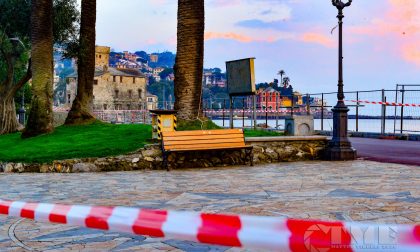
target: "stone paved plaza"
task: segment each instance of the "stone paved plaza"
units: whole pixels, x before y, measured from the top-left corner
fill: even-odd
[[[235,167],[215,169],[175,170],[170,172],[162,171],[150,171],[80,174],[0,174],[1,198],[7,200],[35,201],[49,203],[133,206],[147,208],[234,213],[255,215],[353,221],[364,221],[378,223],[420,223],[420,167],[362,161],[353,162],[309,162],[281,163],[249,167]],[[161,239],[106,232],[68,226],[48,224],[0,216],[0,251],[127,251],[239,251],[232,248],[214,247],[169,239]]]

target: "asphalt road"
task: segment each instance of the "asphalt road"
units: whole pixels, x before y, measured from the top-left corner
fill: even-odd
[[[420,166],[420,142],[416,141],[390,140],[381,139],[361,138],[350,138],[351,141],[354,148],[356,148],[358,153],[358,157],[363,159],[381,162],[396,163],[401,164],[416,165]]]

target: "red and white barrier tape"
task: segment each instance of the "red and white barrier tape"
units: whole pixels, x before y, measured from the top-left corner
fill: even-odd
[[[394,106],[414,107],[420,107],[420,104],[413,104],[405,103],[387,102],[377,102],[373,101],[357,100],[346,100],[346,102],[358,103],[373,104],[379,105]]]
[[[291,113],[292,111],[293,110],[257,110],[254,112],[259,113]],[[230,111],[228,110],[222,111],[224,110],[204,110],[205,113],[230,113]],[[254,111],[250,110],[244,110],[246,111],[240,110],[233,110],[234,113],[251,113]],[[304,112],[308,112],[307,111],[306,109],[296,109],[294,110],[293,111],[295,113]]]
[[[127,113],[125,112],[133,113],[137,113],[142,112],[140,113],[149,112],[149,110],[96,110],[92,112],[95,113]],[[70,110],[70,108],[53,108],[53,111],[56,112],[69,112]]]
[[[123,207],[110,207],[32,203],[0,200],[0,214],[31,219],[38,221],[64,224],[104,230],[157,237],[167,237],[209,244],[236,247],[256,248],[280,251],[375,251],[385,248],[392,251],[420,251],[420,225],[415,226],[407,225],[386,225],[333,222],[286,219],[274,217],[259,217],[172,211],[160,210],[151,210]]]

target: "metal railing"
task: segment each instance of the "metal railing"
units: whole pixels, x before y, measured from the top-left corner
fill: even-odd
[[[151,123],[150,114],[148,110],[103,110],[99,111],[94,111],[95,117],[99,120],[110,123],[121,124],[136,124],[138,123],[149,124]]]
[[[348,127],[349,131],[358,132],[369,132],[385,134],[420,134],[420,85],[398,85],[396,89],[388,90],[383,89],[379,90],[355,91],[345,92],[345,102],[349,108],[348,118],[349,116]],[[235,97],[233,104],[234,126],[242,128],[252,127],[256,124],[262,127],[267,127],[280,130],[284,128],[284,118],[294,115],[305,115],[309,114],[313,115],[315,130],[328,131],[332,131],[333,124],[332,119],[333,114],[331,110],[335,105],[337,101],[337,92],[330,92],[328,93],[319,93],[294,96],[280,96],[275,99],[275,96],[269,97],[260,97],[257,102],[255,109],[253,107],[249,97]],[[225,127],[229,127],[229,117],[230,109],[228,99],[203,100],[203,107],[204,115],[215,121],[218,125]],[[253,117],[254,109],[256,116],[255,120]]]
[[[396,89],[388,90],[383,89],[379,90],[355,91],[345,92],[345,103],[349,106],[348,121],[348,130],[354,132],[369,132],[385,134],[420,134],[420,85],[410,84],[399,84]],[[251,97],[234,97],[232,106],[234,119],[234,127],[241,128],[262,127],[277,130],[284,130],[284,118],[296,115],[313,115],[315,130],[326,131],[332,131],[333,123],[333,115],[331,110],[337,101],[337,92],[324,92],[320,93],[286,96],[282,95],[262,96],[257,97],[255,109]],[[173,109],[173,101],[160,101],[151,107],[150,104],[142,104],[145,109],[135,110],[96,110],[95,114],[99,120],[112,123],[151,123],[150,109]],[[207,99],[202,101],[203,115],[211,119],[220,126],[229,128],[230,108],[229,99]]]

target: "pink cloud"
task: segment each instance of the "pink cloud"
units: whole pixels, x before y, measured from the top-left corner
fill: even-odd
[[[309,43],[314,43],[319,44],[326,47],[331,48],[335,47],[336,45],[336,44],[335,40],[330,37],[324,35],[319,33],[312,32],[308,32],[301,35],[300,40]]]
[[[244,43],[259,42],[272,43],[277,41],[281,39],[296,39],[296,37],[292,37],[284,36],[286,37],[278,36],[269,36],[263,37],[253,36],[253,37],[246,35],[238,33],[232,32],[205,32],[205,40],[218,39],[224,39],[233,40]],[[301,34],[297,38],[297,40],[307,43],[313,43],[321,45],[330,48],[336,47],[336,42],[334,39],[319,33],[313,32],[309,32]]]
[[[402,58],[408,62],[414,63],[419,66],[420,58],[419,54],[420,48],[420,1],[416,0],[388,0],[388,10],[383,15],[372,20],[369,24],[361,26],[353,26],[348,30],[355,35],[361,35],[364,37],[369,37],[370,40],[375,39],[376,43],[382,44],[386,47],[386,50],[397,50],[400,54]]]
[[[408,45],[403,45],[401,49],[402,50],[403,58],[407,61],[415,64],[419,66],[420,66],[420,48],[419,44],[406,44]]]
[[[275,37],[261,38],[257,38],[248,36],[233,32],[228,32],[224,33],[220,32],[206,32],[205,35],[205,40],[218,39],[227,39],[234,40],[245,43],[256,42],[273,42],[277,40]]]

